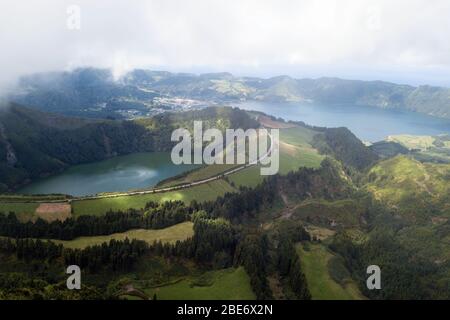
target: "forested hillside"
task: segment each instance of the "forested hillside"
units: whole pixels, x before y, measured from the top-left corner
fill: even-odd
[[[324,130],[323,134],[314,135],[313,145],[321,152],[325,154],[329,154],[341,162],[346,166],[361,170],[366,168],[373,164],[378,158],[377,154],[363,144],[351,131],[346,128],[328,128]]]

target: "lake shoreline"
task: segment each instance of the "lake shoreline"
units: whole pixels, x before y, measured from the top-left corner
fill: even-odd
[[[278,118],[282,118],[286,121],[301,121],[309,125],[314,126],[331,128],[334,127],[346,127],[356,135],[360,140],[373,143],[384,140],[390,135],[436,135],[450,133],[450,119],[438,117],[417,112],[395,108],[380,108],[376,107],[352,104],[319,104],[308,102],[273,102],[253,101],[234,103],[233,106],[249,111],[259,111]]]
[[[136,189],[146,189],[154,187],[161,181],[194,169],[189,165],[174,165],[170,160],[170,152],[140,152],[117,156],[98,161],[90,162],[67,167],[66,169],[46,177],[33,180],[25,186],[20,187],[13,192],[13,195],[20,195],[29,196],[45,194],[66,195],[73,197],[92,195],[111,192],[124,192]]]

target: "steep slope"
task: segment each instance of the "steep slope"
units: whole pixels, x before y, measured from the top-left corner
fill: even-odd
[[[313,146],[317,148],[321,152],[325,154],[330,154],[345,165],[360,170],[367,168],[375,162],[379,157],[370,149],[363,144],[351,131],[343,127],[341,128],[333,128],[325,129],[323,133],[315,136],[313,140]]]
[[[2,131],[0,138],[0,179],[3,189],[16,186],[30,179],[49,174],[59,171],[69,165],[104,159],[112,156],[139,151],[150,151],[156,148],[152,140],[148,138],[146,129],[132,122],[120,121],[94,121],[77,118],[70,118],[44,113],[17,105],[12,104],[0,110],[0,120]]]

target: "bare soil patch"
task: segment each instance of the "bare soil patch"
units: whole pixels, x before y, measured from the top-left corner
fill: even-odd
[[[38,217],[49,222],[58,220],[63,221],[71,217],[71,205],[68,203],[41,203],[34,214]]]

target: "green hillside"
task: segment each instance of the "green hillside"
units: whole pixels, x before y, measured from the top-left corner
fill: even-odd
[[[368,182],[365,188],[377,198],[393,208],[406,215],[417,216],[428,212],[429,215],[439,215],[448,216],[450,213],[450,209],[448,205],[450,192],[450,165],[444,164],[423,163],[406,156],[397,156],[397,157],[383,161],[373,167],[368,174]]]

